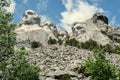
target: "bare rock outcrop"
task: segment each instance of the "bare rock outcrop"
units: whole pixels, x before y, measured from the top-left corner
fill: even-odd
[[[113,41],[117,41],[120,40],[120,27],[116,27],[118,28],[111,28],[113,29],[108,32],[107,33],[108,37],[109,35]]]
[[[92,19],[95,24],[98,25],[108,24],[108,18],[107,17],[100,13],[97,13],[93,15]]]
[[[43,24],[45,25],[39,26],[41,25],[40,23],[40,19],[39,15],[34,11],[32,10],[29,10],[25,11],[25,12],[21,21],[19,24],[18,29],[17,27],[15,31],[17,35],[17,37],[16,35],[17,41],[18,43],[22,43],[27,41],[27,43],[35,41],[41,43],[43,45],[47,45],[47,44],[49,37],[51,37],[55,39],[57,39],[57,34],[58,34],[57,32],[56,25],[51,22],[47,22],[47,21]],[[25,44],[24,47],[26,47],[29,45]],[[21,44],[17,46],[21,46],[24,44]]]
[[[88,41],[90,39],[97,41],[98,43],[104,45],[113,43],[112,42],[112,40],[106,35],[101,32],[102,28],[100,26],[100,28],[97,26],[96,25],[93,21],[94,20],[90,19],[84,22],[77,22],[72,25],[72,27],[73,37],[77,39],[78,41],[83,42]],[[103,28],[105,28],[106,28],[106,26],[104,27],[104,26],[103,24]]]
[[[45,21],[42,23],[40,23],[40,19],[41,20],[39,16],[35,11],[31,10],[27,10],[27,12],[26,10],[21,21],[19,24],[19,29],[18,27],[15,31],[17,34],[17,38],[18,42],[21,41],[28,41],[28,40],[32,41],[36,41],[42,43],[43,45],[47,45],[47,40],[48,42],[49,37],[51,37],[55,39],[59,39],[66,40],[70,38],[76,38],[78,41],[83,42],[88,41],[90,39],[97,41],[98,43],[104,45],[109,44],[113,44],[113,42],[109,36],[113,36],[116,37],[116,34],[118,39],[118,29],[113,29],[109,26],[108,25],[108,18],[100,13],[98,13],[94,14],[92,18],[87,20],[84,22],[77,22],[73,23],[72,28],[72,36],[70,36],[70,35],[67,31],[63,30],[57,30],[56,26],[53,22],[49,21]]]

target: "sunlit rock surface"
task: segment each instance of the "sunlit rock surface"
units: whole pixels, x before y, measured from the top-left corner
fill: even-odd
[[[20,22],[18,27],[15,31],[17,35],[16,38],[17,38],[17,42],[21,42],[22,43],[24,41],[34,42],[33,41],[39,42],[43,45],[47,45],[47,44],[49,37],[51,37],[55,39],[57,39],[57,35],[55,34],[57,34],[57,30],[55,24],[54,24],[51,22],[50,24],[46,24],[41,26],[40,22],[40,18],[38,14],[35,12],[31,10],[29,10],[25,11],[25,12],[21,21],[22,22]],[[52,27],[52,29],[48,29],[50,27]],[[46,29],[43,27],[47,27],[47,29]]]
[[[110,44],[114,44],[113,37],[114,39],[118,39],[120,38],[119,34],[120,36],[119,28],[115,28],[115,29],[108,25],[108,18],[102,14],[100,13],[98,13],[94,14],[92,18],[87,20],[84,22],[74,22],[71,29],[72,29],[72,33],[68,33],[67,31],[63,30],[57,30],[57,27],[53,22],[49,21],[45,21],[42,23],[40,22],[41,20],[40,16],[34,11],[32,10],[27,10],[23,15],[23,17],[19,24],[17,29],[15,31],[17,34],[17,40],[18,42],[23,41],[36,41],[42,43],[43,45],[47,45],[47,44],[49,37],[51,37],[57,40],[58,39],[66,40],[70,38],[74,38],[78,40],[80,42],[84,42],[89,40],[90,39],[94,40],[98,43],[103,45]],[[112,36],[112,40],[111,38]]]
[[[101,28],[100,30],[94,23],[93,20],[90,19],[84,22],[78,22],[73,24],[72,27],[73,37],[77,39],[78,41],[83,42],[88,41],[90,39],[97,41],[98,43],[104,45],[112,43],[112,39],[111,41],[110,38],[106,35],[101,32]]]

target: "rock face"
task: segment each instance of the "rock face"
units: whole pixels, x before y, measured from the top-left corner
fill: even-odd
[[[20,23],[19,24],[20,26],[25,25],[31,25],[35,24],[40,25],[40,18],[38,14],[34,11],[32,10],[28,10],[24,12],[26,13],[23,14],[23,17]]]
[[[93,22],[97,25],[101,25],[108,24],[108,18],[100,13],[96,13],[95,15],[94,13],[92,20],[93,18]]]
[[[98,13],[94,14],[92,18],[87,20],[84,22],[77,22],[73,23],[72,28],[72,37],[67,31],[63,30],[57,30],[56,26],[53,22],[49,21],[45,21],[42,23],[40,23],[40,19],[41,20],[39,16],[35,11],[31,10],[27,10],[23,15],[23,17],[19,24],[19,29],[18,27],[15,31],[17,34],[17,41],[21,43],[25,41],[36,41],[42,43],[43,45],[47,45],[47,40],[48,42],[49,37],[51,37],[57,40],[58,39],[60,39],[64,41],[69,39],[70,38],[74,38],[81,42],[84,42],[89,40],[90,39],[94,40],[100,44],[104,45],[108,44],[112,44],[113,45],[114,43],[113,38],[116,39],[120,39],[120,31],[119,33],[120,28],[117,28],[115,29],[109,26],[108,25],[108,18],[100,13]],[[112,36],[112,40],[111,38]]]
[[[29,44],[22,44],[23,43],[25,42],[29,43],[35,41],[41,43],[43,45],[47,45],[47,44],[49,37],[51,37],[55,39],[57,39],[57,34],[58,34],[57,32],[56,25],[51,22],[47,22],[47,21],[43,24],[45,25],[40,26],[40,19],[39,15],[35,12],[31,10],[27,10],[27,12],[26,10],[21,21],[19,24],[19,26],[15,31],[17,35],[16,38],[17,38],[17,42],[20,43],[21,43],[21,44],[17,45],[21,47],[23,45],[25,46],[23,47],[28,47]]]
[[[67,31],[63,30],[59,30],[58,33],[59,37],[58,35],[58,39],[65,41],[69,39],[70,36],[69,35]]]
[[[88,60],[86,59],[94,57],[93,56],[93,52],[87,50],[75,48],[75,47],[68,46],[64,47],[66,46],[53,45],[49,45],[51,46],[42,47],[35,49],[34,48],[33,54],[29,54],[27,57],[27,59],[30,63],[34,64],[40,68],[41,69],[40,74],[40,76],[41,80],[61,80],[61,78],[67,74],[71,76],[71,80],[90,80],[89,77],[85,77],[81,72],[80,75],[77,71],[79,67],[80,69],[82,64],[83,66],[84,60]],[[120,63],[119,58],[120,60],[120,55],[116,54],[106,54],[106,59],[110,61],[110,63],[114,64],[116,67],[120,67]]]
[[[17,37],[16,35],[17,39],[17,42],[29,41],[32,42],[34,41],[39,42],[44,45],[47,45],[47,40],[48,42],[49,37],[55,38],[56,40],[56,38],[52,32],[49,32],[49,33],[45,30],[40,27],[41,26],[35,25],[28,25],[30,26],[26,25],[21,26],[20,28],[16,29]]]
[[[114,40],[120,40],[120,27],[116,28],[112,28],[109,32],[107,32],[108,37],[109,36]]]
[[[88,41],[90,39],[97,41],[98,43],[104,45],[112,43],[112,39],[111,41],[110,38],[106,35],[101,32],[102,30],[101,26],[100,29],[97,25],[96,27],[96,23],[95,25],[92,19],[90,19],[85,22],[80,23],[82,22],[78,22],[74,23],[72,27],[73,37],[77,39],[78,41],[83,42]],[[107,30],[105,29],[107,28],[103,29],[103,30]],[[104,26],[103,24],[102,26]]]
[[[46,22],[42,22],[44,23],[40,26],[49,33],[50,32],[52,32],[57,38],[58,36],[58,31],[55,24],[53,22],[49,21],[44,21]]]
[[[52,45],[48,45],[48,39],[51,37],[57,40],[58,39],[60,39],[64,41],[68,40],[70,38],[74,38],[78,40],[80,42],[84,42],[89,40],[90,39],[97,41],[100,44],[104,45],[108,44],[112,44],[114,43],[113,39],[109,38],[111,37],[115,39],[120,39],[120,28],[115,28],[115,29],[109,26],[108,25],[108,18],[100,13],[94,14],[92,18],[84,22],[75,22],[72,26],[72,37],[67,31],[63,30],[57,30],[56,26],[53,22],[49,21],[46,21],[42,23],[40,23],[40,19],[41,20],[38,14],[32,10],[27,10],[24,14],[22,19],[15,31],[17,35],[16,37],[17,39],[17,47],[26,47],[31,48],[31,42],[35,41],[40,43],[45,46],[42,46],[36,49],[31,50],[33,54],[29,54],[26,58],[28,62],[34,64],[40,68],[41,70],[40,72],[41,80],[59,80],[66,75],[70,75],[71,76],[71,80],[90,80],[90,78],[89,77],[85,77],[81,72],[80,74],[77,72],[78,68],[81,68],[83,63],[83,60],[94,57],[93,56],[93,52],[88,50],[80,49],[74,47],[68,46]],[[117,67],[120,67],[120,55],[114,54],[106,54],[106,59],[108,60]]]

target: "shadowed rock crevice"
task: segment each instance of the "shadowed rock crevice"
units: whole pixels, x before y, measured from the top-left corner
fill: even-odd
[[[94,23],[98,25],[105,24],[109,25],[108,24],[108,18],[100,13],[97,13],[93,15],[93,19],[92,17]],[[100,21],[101,21],[101,22],[100,23]],[[103,23],[102,24],[102,22],[103,22]]]

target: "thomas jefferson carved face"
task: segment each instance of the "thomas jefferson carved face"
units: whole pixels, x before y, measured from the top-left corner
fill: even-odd
[[[53,22],[49,21],[45,21],[45,23],[44,21],[42,25],[41,25],[43,29],[49,30],[53,32],[53,33],[57,38],[58,32],[56,26]]]

